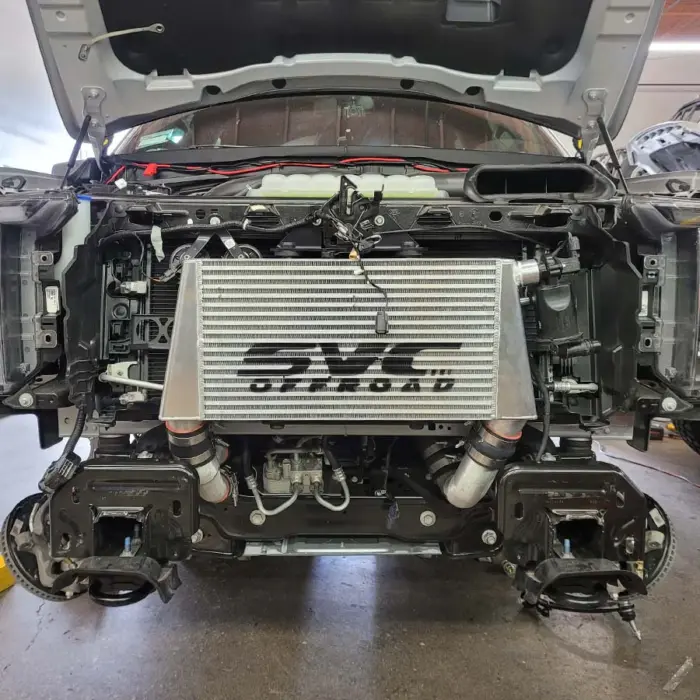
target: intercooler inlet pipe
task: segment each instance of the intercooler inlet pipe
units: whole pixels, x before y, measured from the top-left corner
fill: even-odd
[[[202,499],[214,503],[219,503],[228,499],[232,491],[232,486],[229,478],[221,470],[222,453],[212,439],[207,426],[203,422],[193,421],[172,421],[166,423],[171,455],[181,463],[192,468],[197,472],[199,479],[199,494]]]
[[[466,509],[475,506],[487,493],[494,481],[498,471],[514,453],[526,421],[522,420],[493,420],[481,424],[468,442],[465,454],[454,473],[439,484],[447,500],[456,507]]]

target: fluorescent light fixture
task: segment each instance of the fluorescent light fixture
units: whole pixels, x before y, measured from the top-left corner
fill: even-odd
[[[650,44],[649,52],[661,52],[684,53],[700,53],[700,41],[655,41]]]

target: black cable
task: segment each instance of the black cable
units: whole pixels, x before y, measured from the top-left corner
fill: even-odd
[[[89,235],[92,236],[99,232],[106,220],[109,213],[111,209],[111,202],[108,202],[105,207],[102,213],[94,226],[91,231]]]
[[[384,307],[377,312],[375,319],[375,332],[379,335],[386,335],[388,332],[389,321],[388,316],[388,310],[389,302],[388,293],[380,286],[369,278],[368,273],[364,266],[361,255],[355,247],[357,255],[357,260],[363,275],[365,282],[382,294],[384,298]]]
[[[285,224],[281,224],[277,226],[269,227],[262,227],[248,224],[247,221],[243,223],[242,230],[249,232],[270,233],[274,234],[279,233],[285,233],[295,228],[309,224],[316,218],[316,214],[310,214],[305,217]],[[168,231],[170,229],[164,229],[164,231]]]
[[[60,456],[48,467],[39,483],[39,489],[45,493],[51,493],[71,479],[75,473],[80,462],[79,458],[76,459],[70,458],[84,430],[87,418],[87,412],[84,407],[80,407],[77,412],[76,419],[73,429]]]
[[[119,230],[104,237],[98,240],[98,245],[100,246],[107,243],[127,238],[133,235],[141,237],[141,236],[150,238],[151,234],[151,229]]]
[[[80,407],[77,412],[76,421],[62,453],[60,459],[62,461],[74,450],[84,430],[87,419],[87,413],[84,407]]]
[[[394,447],[398,441],[398,437],[394,437],[387,450],[385,461],[384,470],[385,475],[384,490],[387,493],[388,481],[390,471],[392,452]]]
[[[246,222],[250,220],[232,220],[222,221],[216,224],[190,224],[161,228],[162,233],[166,234],[190,232],[201,232],[218,231],[228,229],[236,229],[254,232],[275,234],[280,233],[284,233],[293,229],[311,223],[316,217],[315,213],[299,219],[272,227],[264,227],[252,225]]]
[[[434,230],[438,232],[449,232],[482,233],[493,233],[512,237],[516,239],[536,245],[540,245],[541,241],[508,230],[485,226],[470,226],[459,224],[452,224],[444,226],[424,227],[405,229],[401,229],[394,231],[386,231],[385,234],[392,233],[402,233],[406,234],[417,233],[424,233],[430,230]]]
[[[324,436],[322,440],[322,449],[328,460],[330,464],[332,469],[339,469],[340,465],[337,459],[332,451],[329,446],[329,440],[328,436]]]
[[[542,396],[543,404],[542,436],[540,444],[535,458],[536,462],[541,462],[543,456],[546,450],[549,440],[551,420],[551,404],[548,390],[545,382],[539,369],[535,366],[533,361],[531,365],[531,375]]]
[[[135,237],[138,242],[139,242],[141,251],[139,259],[139,269],[141,266],[145,258],[145,251],[146,253],[145,245],[140,236],[141,232],[135,231],[121,231],[111,234],[98,241],[98,248],[109,243],[120,242],[128,238]]]
[[[66,185],[69,174],[73,170],[79,154],[80,149],[84,141],[91,120],[91,116],[85,116],[80,128],[78,135],[75,141],[69,158],[66,165],[66,170],[61,182],[60,189],[63,189]]]
[[[190,224],[167,227],[161,227],[161,232],[165,234],[180,233],[202,233],[218,231],[226,229],[236,229],[259,233],[269,233],[273,234],[284,233],[295,228],[311,223],[316,217],[315,212],[303,218],[273,227],[264,227],[246,224],[246,220],[231,220],[223,221],[217,224]],[[152,229],[148,228],[116,231],[100,240],[99,245],[132,235],[150,237]],[[98,229],[97,225],[94,230]]]
[[[244,477],[253,476],[251,453],[250,446],[248,438],[245,438],[243,442],[242,461],[242,469]]]

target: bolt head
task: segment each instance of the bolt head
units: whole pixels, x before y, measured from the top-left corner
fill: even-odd
[[[212,216],[209,221],[210,225],[217,225],[221,223],[221,218],[217,216]]]
[[[430,527],[434,525],[437,519],[435,513],[429,510],[425,510],[420,515],[420,523],[425,527]]]
[[[504,561],[502,565],[503,570],[505,574],[511,578],[514,578],[516,573],[517,568],[516,565],[508,561]]]
[[[662,410],[666,412],[672,412],[678,409],[678,402],[672,397],[667,397],[662,400],[661,406]]]
[[[30,408],[34,403],[34,397],[29,393],[24,393],[19,396],[18,402],[20,406],[24,408]]]
[[[379,490],[375,490],[374,495],[378,497],[384,496],[386,495],[386,491],[382,489],[377,489]]]
[[[494,530],[488,529],[483,532],[481,538],[483,543],[489,546],[495,545],[498,540],[498,535]]]
[[[374,224],[379,227],[383,226],[385,222],[385,217],[381,215],[378,215],[374,217]]]
[[[255,510],[251,512],[249,518],[251,523],[256,526],[260,526],[264,524],[266,517],[260,510]]]

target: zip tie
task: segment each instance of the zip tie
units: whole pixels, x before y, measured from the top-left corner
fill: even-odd
[[[166,30],[162,23],[156,23],[151,25],[142,27],[127,29],[111,32],[104,33],[93,38],[88,42],[81,45],[78,55],[78,59],[83,62],[87,60],[91,49],[94,45],[106,39],[110,39],[115,37],[146,32],[161,34]]]
[[[160,227],[156,225],[153,225],[150,238],[156,257],[159,262],[162,262],[165,257],[163,246],[162,231]]]

